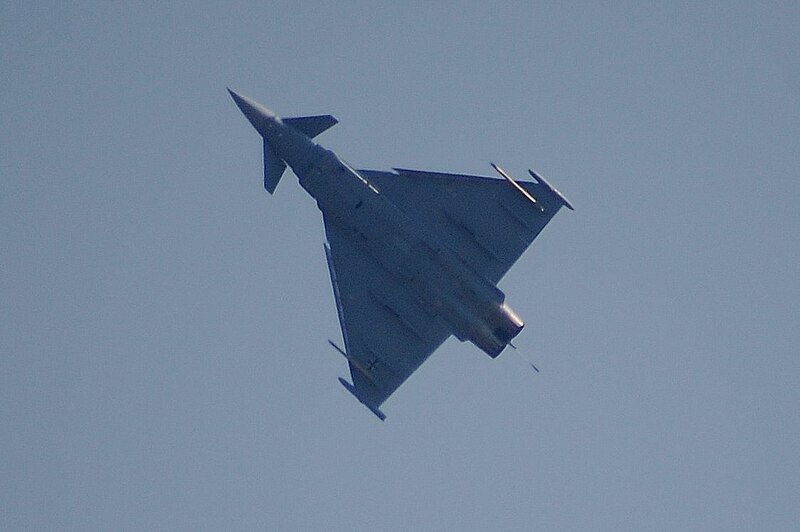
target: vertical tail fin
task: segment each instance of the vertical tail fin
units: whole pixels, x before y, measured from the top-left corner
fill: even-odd
[[[264,171],[264,188],[271,194],[273,194],[286,168],[286,163],[281,159],[278,156],[269,144],[265,139],[263,143]]]

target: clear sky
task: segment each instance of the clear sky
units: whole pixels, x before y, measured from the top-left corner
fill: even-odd
[[[289,2],[139,5],[138,3],[2,2],[0,17],[0,529],[337,530],[796,530],[800,519],[800,13],[799,3],[717,2],[451,3]],[[576,212],[561,211],[500,285],[527,324],[512,350],[493,361],[472,345],[450,340],[382,407],[389,419],[383,424],[338,385],[347,363],[325,341],[341,337],[324,257],[321,216],[290,173],[272,198],[262,190],[261,140],[224,91],[228,85],[286,116],[331,112],[341,123],[318,139],[357,167],[387,169],[392,166],[491,175],[490,160],[521,178],[531,166],[550,179],[576,205]]]

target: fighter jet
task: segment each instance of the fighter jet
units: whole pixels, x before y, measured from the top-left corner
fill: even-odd
[[[379,407],[451,334],[461,341],[469,341],[495,359],[523,328],[523,321],[505,302],[505,295],[496,285],[562,206],[573,210],[572,204],[543,178],[529,169],[533,181],[517,181],[496,165],[492,165],[503,179],[395,168],[391,171],[357,170],[335,154],[311,140],[338,122],[332,115],[281,118],[251,99],[228,89],[234,102],[263,138],[264,188],[273,194],[287,166],[291,167],[301,186],[315,199],[323,216],[326,238],[325,251],[345,349],[331,343],[348,361],[352,383],[340,378],[342,385],[382,421],[386,417]]]

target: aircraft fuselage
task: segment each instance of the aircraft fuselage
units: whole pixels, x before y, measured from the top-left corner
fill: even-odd
[[[328,341],[348,362],[351,382],[338,378],[344,387],[382,421],[386,418],[380,407],[450,335],[471,342],[492,357],[497,357],[524,326],[519,317],[504,303],[505,295],[496,285],[562,207],[573,209],[568,200],[542,177],[529,169],[533,181],[517,181],[500,167],[491,164],[503,179],[461,174],[399,169],[392,171],[358,170],[312,140],[338,122],[331,114],[280,118],[259,104],[229,89],[232,99],[263,138],[264,189],[272,195],[289,165],[303,188],[313,197],[322,213],[326,240],[325,251],[344,347]]]
[[[363,176],[332,152],[320,146],[264,108],[243,100],[239,106],[278,156],[290,166],[304,189],[313,197],[326,218],[351,235],[353,245],[361,248],[385,270],[395,277],[412,293],[418,304],[441,320],[460,341],[470,341],[492,357],[496,357],[522,329],[523,321],[504,303],[505,295],[494,284],[475,272],[443,242],[438,241],[430,231],[400,210]]]
[[[522,328],[524,324],[504,302],[505,296],[494,284],[477,274],[442,242],[437,241],[431,232],[401,211],[364,177],[335,154],[311,142],[310,146],[306,145],[306,156],[296,161],[297,167],[289,163],[303,187],[316,201],[319,208],[328,219],[350,234],[354,245],[360,247],[385,270],[397,278],[423,307],[430,310],[450,328],[455,336],[463,341],[470,340],[492,357],[496,357]]]

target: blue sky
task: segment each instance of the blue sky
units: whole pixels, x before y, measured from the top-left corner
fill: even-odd
[[[508,3],[497,7],[482,3],[174,4],[164,7],[83,3],[5,4],[0,9],[0,402],[0,529],[130,529],[795,530],[800,519],[800,328],[800,183],[800,10],[795,3]],[[383,169],[393,166],[489,175],[494,160],[520,178],[533,166],[563,191],[578,210],[559,214],[500,285],[527,324],[513,351],[493,361],[472,345],[450,340],[383,406],[389,419],[382,424],[337,384],[347,365],[325,342],[340,333],[324,258],[321,219],[312,201],[287,174],[273,198],[262,191],[260,140],[224,91],[228,85],[286,116],[331,112],[341,123],[318,139],[357,167]]]

